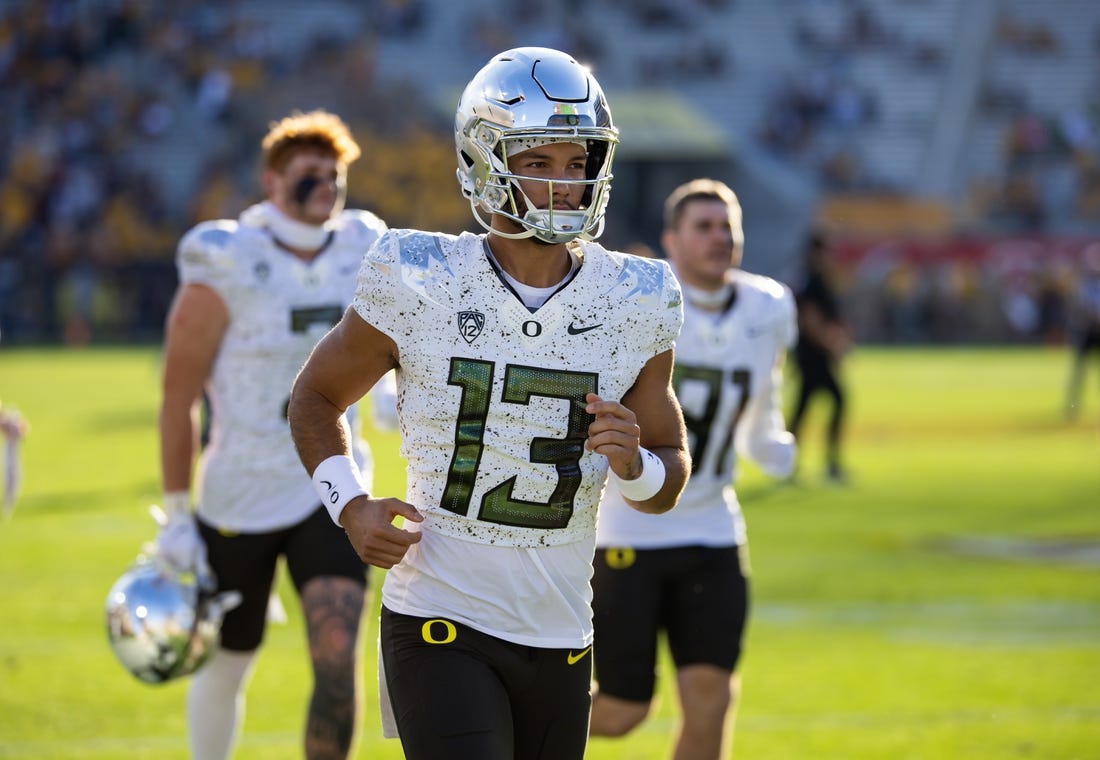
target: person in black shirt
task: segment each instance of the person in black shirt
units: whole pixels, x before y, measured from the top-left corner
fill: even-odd
[[[789,419],[789,429],[799,440],[802,422],[810,400],[819,391],[824,391],[832,398],[832,407],[827,429],[826,454],[827,475],[830,480],[844,481],[845,473],[840,460],[841,439],[845,416],[845,393],[839,377],[841,360],[852,346],[851,333],[841,311],[832,281],[832,249],[826,236],[818,231],[812,231],[805,244],[805,283],[795,291],[798,316],[798,339],[795,354],[800,380],[796,405]]]
[[[1077,417],[1081,407],[1081,389],[1084,379],[1087,357],[1091,353],[1100,353],[1100,243],[1091,243],[1082,253],[1080,276],[1071,306],[1069,330],[1072,360],[1071,369],[1066,391],[1065,408],[1066,418],[1072,420]]]

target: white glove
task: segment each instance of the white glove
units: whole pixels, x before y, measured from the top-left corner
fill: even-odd
[[[202,586],[207,587],[213,585],[214,577],[208,562],[206,546],[199,533],[193,512],[190,508],[189,497],[185,492],[165,493],[165,509],[154,504],[149,510],[160,529],[153,546],[153,553],[178,573],[194,573]]]

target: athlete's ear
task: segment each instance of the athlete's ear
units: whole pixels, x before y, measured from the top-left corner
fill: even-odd
[[[265,168],[261,174],[260,180],[265,196],[269,198],[273,197],[277,188],[279,178],[279,174],[274,170],[270,168]]]
[[[666,255],[670,260],[674,260],[677,252],[676,247],[677,238],[676,231],[672,229],[664,229],[661,234],[661,245]]]

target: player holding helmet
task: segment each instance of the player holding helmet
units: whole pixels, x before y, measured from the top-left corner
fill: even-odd
[[[674,345],[682,314],[679,288],[665,263],[608,251],[595,243],[606,207],[617,135],[600,86],[587,70],[566,54],[545,48],[520,48],[497,55],[468,84],[459,102],[455,125],[459,180],[487,234],[446,235],[412,230],[389,231],[369,252],[360,273],[357,301],[338,326],[320,342],[296,381],[290,408],[291,427],[303,461],[361,558],[388,571],[383,589],[381,660],[404,752],[408,758],[582,758],[587,739],[592,642],[590,584],[597,502],[607,476],[619,480],[632,508],[654,513],[671,509],[687,475],[686,431],[670,386]],[[391,367],[397,370],[402,451],[409,463],[407,500],[371,497],[355,476],[339,417]]]
[[[228,758],[243,714],[243,698],[247,677],[264,634],[265,613],[279,557],[283,556],[302,603],[314,681],[304,740],[305,758],[348,757],[357,713],[356,648],[367,570],[320,504],[293,446],[285,413],[294,377],[318,339],[338,320],[353,298],[356,272],[366,250],[386,228],[383,222],[367,211],[343,210],[346,171],[361,152],[344,123],[330,112],[295,113],[274,124],[262,142],[265,201],[246,210],[239,219],[203,222],[183,236],[177,257],[181,283],[167,321],[160,431],[165,517],[155,554],[182,570],[202,570],[208,561],[220,588],[240,591],[242,603],[226,615],[221,631],[221,650],[193,676],[187,700],[192,757],[202,760]],[[198,444],[198,405],[205,392],[211,404],[210,439],[198,462],[197,521],[191,510],[190,485]],[[371,473],[366,448],[356,445],[356,465]],[[349,432],[358,430],[353,409],[340,421]]]

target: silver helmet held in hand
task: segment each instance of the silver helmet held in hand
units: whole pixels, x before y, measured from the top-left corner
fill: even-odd
[[[106,623],[109,643],[118,660],[137,678],[148,683],[161,683],[193,673],[216,651],[220,638],[220,627],[224,613],[240,602],[238,592],[225,592],[215,595],[205,592],[193,574],[181,574],[172,570],[166,563],[142,556],[114,583],[106,599]]]
[[[487,63],[466,86],[456,110],[455,133],[459,183],[479,223],[488,230],[491,224],[481,214],[505,216],[525,230],[507,237],[533,237],[548,243],[564,243],[579,237],[590,240],[600,236],[610,191],[611,168],[618,136],[602,89],[589,70],[565,53],[548,48],[524,47],[500,53]],[[578,142],[587,148],[585,195],[579,210],[535,209],[516,184],[518,176],[509,169],[508,158],[524,146],[549,142]]]

